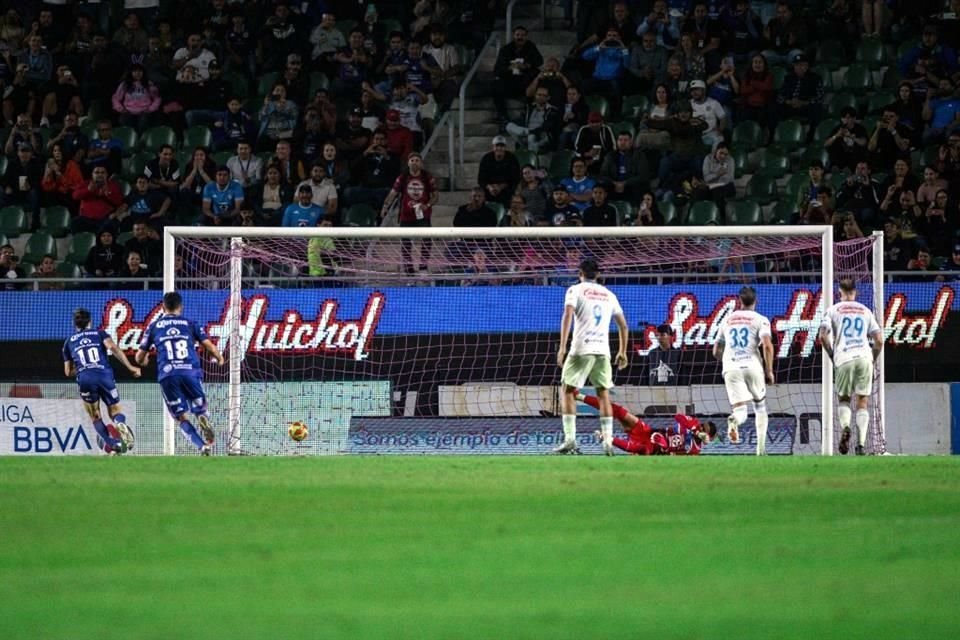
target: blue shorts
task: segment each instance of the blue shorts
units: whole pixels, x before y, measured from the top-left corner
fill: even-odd
[[[204,391],[200,379],[193,376],[179,375],[171,375],[159,381],[166,406],[170,414],[175,418],[189,412],[198,415],[205,414],[207,405]]]
[[[84,403],[91,404],[98,404],[101,400],[109,407],[113,406],[118,404],[120,400],[118,391],[116,387],[115,379],[111,376],[94,374],[81,374],[78,378],[77,382],[81,399]]]

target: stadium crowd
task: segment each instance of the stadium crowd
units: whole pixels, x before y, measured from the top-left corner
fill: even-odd
[[[397,204],[399,225],[429,226],[438,186],[419,152],[440,114],[450,108],[465,72],[505,9],[501,0],[427,0],[373,4],[364,0],[12,0],[0,18],[0,145],[0,269],[7,278],[73,276],[104,278],[154,276],[162,264],[159,235],[166,224],[293,226],[381,224]],[[732,224],[833,224],[838,240],[884,230],[886,270],[915,271],[920,279],[960,277],[960,93],[960,0],[816,0],[810,1],[668,0],[579,3],[563,0],[564,28],[577,32],[577,43],[563,60],[543,56],[523,25],[500,47],[490,84],[500,131],[480,161],[475,190],[453,219],[456,226]],[[30,233],[23,257],[16,256],[7,238]],[[71,238],[69,255],[57,255],[56,239]]]

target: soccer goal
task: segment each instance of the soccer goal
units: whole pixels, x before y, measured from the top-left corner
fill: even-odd
[[[183,293],[186,315],[201,322],[226,356],[227,366],[204,365],[212,419],[219,430],[216,454],[536,454],[548,452],[560,438],[559,371],[556,360],[565,289],[577,281],[578,264],[588,256],[600,263],[602,281],[619,296],[630,328],[630,365],[615,375],[614,401],[655,424],[681,412],[723,421],[731,409],[711,347],[722,319],[735,308],[738,289],[747,284],[757,289],[757,310],[771,320],[776,350],[776,384],[768,388],[768,454],[833,454],[837,444],[832,368],[816,341],[823,310],[833,302],[835,277],[853,277],[859,284],[860,298],[883,321],[882,235],[835,244],[830,226],[515,228],[236,228],[166,227],[164,289]],[[882,358],[877,367],[868,451],[884,453]],[[737,444],[716,440],[703,453],[752,454],[755,445],[752,414]],[[588,407],[583,405],[578,435],[583,452],[599,452]],[[164,430],[164,453],[188,452],[170,420]],[[286,434],[289,422],[305,422],[310,434],[298,443]],[[666,364],[652,366],[661,339],[671,349]],[[663,325],[670,327],[666,337],[657,336]]]

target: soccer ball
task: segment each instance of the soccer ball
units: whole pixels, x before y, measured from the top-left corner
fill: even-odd
[[[307,425],[301,421],[296,421],[288,424],[288,433],[291,439],[298,442],[303,441],[308,436],[309,432]]]

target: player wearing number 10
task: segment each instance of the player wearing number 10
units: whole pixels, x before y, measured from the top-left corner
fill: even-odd
[[[856,420],[858,434],[857,455],[863,455],[869,421],[868,402],[872,389],[874,362],[883,345],[883,334],[873,313],[856,299],[857,289],[852,279],[844,279],[839,282],[840,301],[826,310],[820,330],[820,338],[823,349],[833,360],[835,367],[835,383],[839,404],[837,416],[842,429],[839,451],[844,455],[848,453],[851,434],[851,415],[850,398],[855,395],[857,409]]]
[[[204,347],[220,365],[224,363],[223,357],[202,328],[194,321],[182,317],[182,297],[177,292],[167,292],[163,298],[163,315],[153,322],[147,330],[136,355],[137,362],[143,365],[148,361],[150,348],[155,345],[157,356],[158,381],[169,412],[179,423],[181,430],[202,455],[210,455],[214,438],[214,431],[207,416],[207,404],[202,382],[202,369],[197,353],[198,345]],[[191,412],[196,416],[201,434],[189,420],[188,416]]]
[[[768,415],[765,401],[766,383],[774,384],[773,365],[774,351],[769,320],[755,311],[756,292],[752,287],[746,286],[739,291],[740,308],[728,315],[721,324],[714,347],[714,356],[722,359],[723,367],[722,372],[729,401],[732,407],[732,415],[728,417],[728,437],[731,442],[739,442],[739,428],[747,419],[747,402],[753,400],[757,441],[756,455],[765,455]],[[763,351],[763,362],[761,362],[761,344]]]
[[[131,364],[127,358],[105,331],[90,329],[91,316],[89,311],[81,308],[74,311],[73,320],[77,332],[65,341],[62,351],[65,376],[70,377],[76,375],[81,399],[97,433],[104,444],[104,450],[110,453],[123,453],[132,447],[134,438],[132,431],[126,423],[126,417],[122,412],[113,372],[107,357],[107,349],[136,377],[140,377],[140,368]],[[100,415],[100,400],[107,404],[109,414],[120,436],[119,440],[111,436]]]

